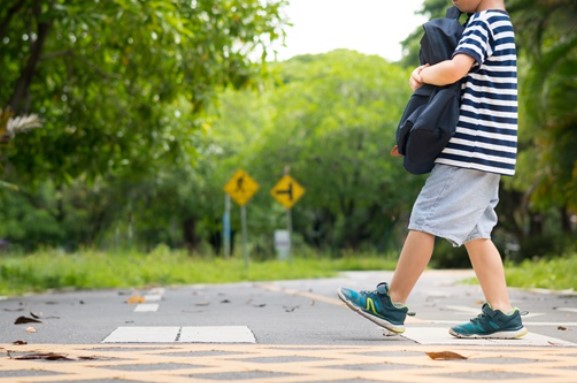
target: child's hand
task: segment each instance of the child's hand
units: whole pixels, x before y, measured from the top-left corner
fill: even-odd
[[[422,78],[420,74],[423,69],[429,66],[429,64],[425,64],[418,67],[412,72],[409,82],[410,88],[414,91],[421,87],[424,84]]]
[[[398,146],[396,145],[391,149],[390,154],[391,156],[395,157],[399,157],[403,156],[399,153],[398,148]]]

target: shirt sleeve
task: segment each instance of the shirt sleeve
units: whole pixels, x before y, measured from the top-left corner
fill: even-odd
[[[485,60],[491,53],[491,31],[487,22],[479,17],[471,19],[464,29],[463,34],[453,54],[453,58],[457,54],[465,54],[471,57],[475,60],[477,66],[481,66]]]

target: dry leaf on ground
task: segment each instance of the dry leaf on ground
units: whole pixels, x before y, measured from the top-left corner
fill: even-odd
[[[451,360],[468,359],[468,358],[460,354],[450,351],[443,351],[439,352],[426,352],[426,353],[431,359],[436,360]]]
[[[43,322],[39,320],[34,318],[24,316],[20,316],[15,320],[14,324],[19,325],[17,324],[36,323],[41,323]]]
[[[137,295],[133,295],[127,299],[127,303],[130,304],[141,304],[145,302],[145,298],[143,296]]]
[[[66,360],[70,361],[77,360],[94,360],[99,358],[91,356],[70,357],[65,354],[50,352],[34,352],[26,354],[19,356],[12,356],[8,350],[8,355],[11,359],[20,360],[47,360],[51,361],[60,360]]]

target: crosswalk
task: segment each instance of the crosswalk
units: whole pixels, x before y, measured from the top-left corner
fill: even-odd
[[[256,343],[255,337],[251,329],[246,326],[188,326],[184,327],[172,326],[145,326],[125,327],[123,326],[116,329],[101,342],[104,343]]]
[[[233,326],[122,326],[117,328],[102,340],[102,343],[257,343],[253,330],[247,326]],[[556,338],[538,334],[533,329],[542,326],[554,326],[577,327],[577,322],[558,323],[546,322],[540,322],[536,320],[545,313],[528,313],[524,318],[526,325],[530,328],[530,332],[524,338],[515,340],[459,339],[448,334],[446,327],[463,321],[433,320],[408,318],[406,331],[401,338],[425,345],[445,344],[456,345],[485,345],[495,343],[504,346],[510,345],[517,346],[577,346],[577,344]],[[165,288],[153,288],[142,295],[142,299],[135,306],[133,312],[138,313],[153,313],[158,311],[166,293]],[[263,285],[264,289],[275,292],[301,296],[328,304],[343,305],[338,299],[305,291],[279,288],[272,285]],[[463,306],[447,305],[442,309],[457,315],[473,315],[478,313],[478,308]],[[559,307],[557,311],[577,312],[577,308]]]

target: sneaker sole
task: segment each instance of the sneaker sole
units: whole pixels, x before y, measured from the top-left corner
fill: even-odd
[[[340,289],[337,289],[337,294],[340,299],[346,304],[346,306],[360,315],[376,324],[386,330],[384,336],[393,335],[399,335],[406,331],[404,326],[397,326],[381,318],[376,317],[373,315],[364,311],[360,308],[355,305],[351,302],[341,293]]]
[[[521,329],[513,331],[502,331],[491,334],[483,335],[479,334],[475,334],[467,335],[458,333],[451,329],[449,331],[450,334],[458,338],[465,339],[508,339],[510,340],[515,339],[519,339],[526,335],[528,332],[527,328],[523,327]]]

